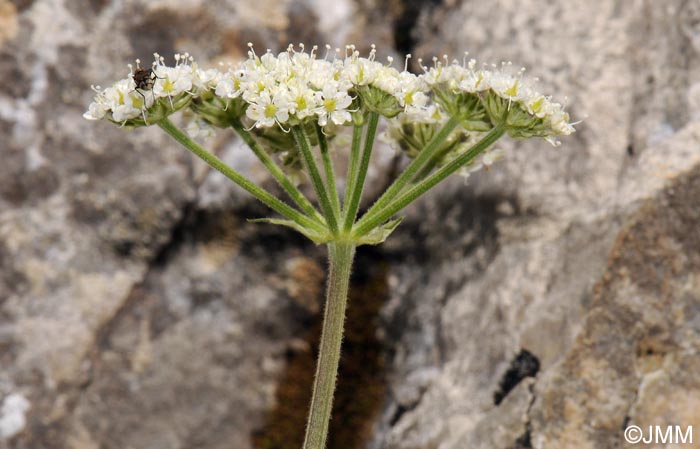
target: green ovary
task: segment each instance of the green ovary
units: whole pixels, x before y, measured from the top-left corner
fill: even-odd
[[[264,113],[266,118],[271,118],[275,117],[277,111],[277,107],[273,104],[269,104],[265,106],[265,108]]]
[[[514,84],[510,88],[505,91],[506,95],[513,97],[515,97],[517,94],[518,81],[516,80]]]
[[[323,104],[326,111],[330,113],[335,111],[336,109],[336,103],[335,99],[326,99]]]
[[[163,91],[167,92],[171,92],[174,90],[174,86],[172,82],[168,79],[167,78],[163,84]]]

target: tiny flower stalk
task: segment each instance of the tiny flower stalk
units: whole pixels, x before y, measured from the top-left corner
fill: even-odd
[[[377,61],[374,46],[365,58],[351,44],[343,52],[327,48],[326,56],[319,59],[316,46],[310,52],[290,46],[276,56],[269,51],[259,57],[250,45],[247,60],[224,69],[201,69],[189,54],[175,55],[175,66],[167,66],[163,57],[156,54],[151,69],[131,68],[129,76],[98,92],[83,117],[92,120],[106,120],[127,128],[156,125],[198,157],[255,197],[280,216],[251,220],[290,227],[316,243],[327,245],[329,265],[326,302],[319,355],[303,449],[323,449],[326,443],[341,346],[352,263],[357,246],[382,244],[400,223],[399,212],[452,174],[467,176],[503,157],[503,151],[490,149],[504,134],[516,139],[542,138],[557,145],[556,137],[575,132],[563,107],[535,90],[522,71],[511,73],[510,65],[477,67],[474,60],[463,62],[435,59],[432,67],[423,66],[420,76],[411,73]],[[209,136],[215,128],[232,129],[246,144],[284,192],[290,204],[262,188],[206,150],[169,119],[180,110],[190,122],[186,128],[198,136]],[[382,121],[385,130],[380,136],[413,160],[358,220],[360,207],[372,155]],[[340,193],[333,154],[345,151],[348,162],[344,195]],[[305,195],[303,185],[309,183],[319,204],[317,208]],[[347,150],[336,137],[347,132],[352,136]]]
[[[356,172],[349,201],[346,205],[345,210],[344,231],[347,232],[351,229],[357,215],[367,173],[378,125],[379,115],[375,112],[370,111],[366,130],[364,147],[359,165]]]
[[[258,143],[252,135],[247,131],[242,123],[239,119],[231,120],[230,125],[244,141],[287,194],[302,210],[306,214],[315,221],[324,226],[325,222],[323,218],[310,202],[299,190],[291,180],[275,162],[272,158]]]

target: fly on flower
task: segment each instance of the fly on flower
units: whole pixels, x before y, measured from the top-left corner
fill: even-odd
[[[152,91],[156,79],[159,79],[152,68],[144,68],[140,67],[140,60],[136,59],[137,66],[131,76],[135,85],[135,91],[144,99],[144,104],[141,111],[144,122],[147,122],[145,111],[146,107],[146,98],[142,91]],[[155,101],[154,94],[153,97],[153,101]]]
[[[157,123],[164,118],[188,105],[196,92],[192,90],[195,76],[195,72],[192,59],[188,56],[183,59],[176,55],[177,66],[172,68],[164,66],[162,57],[156,54],[152,68],[140,68],[140,61],[136,60],[136,68],[128,64],[129,74],[127,78],[119,80],[112,85],[104,89],[98,87],[94,88],[97,94],[93,102],[83,116],[87,119],[94,120],[106,119],[122,126],[133,127],[144,126]],[[151,93],[144,96],[144,91]]]
[[[136,85],[136,89],[147,91],[151,91],[157,78],[153,69],[149,68],[143,68],[137,67],[132,75],[132,77]]]

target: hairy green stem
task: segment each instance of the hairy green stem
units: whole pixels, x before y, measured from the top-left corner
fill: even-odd
[[[232,121],[231,126],[250,148],[278,183],[285,191],[292,200],[311,218],[323,225],[324,219],[310,202],[260,145],[251,134],[239,120]]]
[[[414,177],[424,165],[424,164],[430,160],[453,131],[459,124],[459,119],[455,117],[451,117],[425,147],[419,152],[417,156],[372,206],[365,215],[369,215],[382,210],[388,204],[395,198]]]
[[[364,216],[358,222],[353,230],[353,235],[358,237],[366,234],[376,227],[385,222],[396,213],[418,198],[437,184],[458,170],[499,139],[505,132],[502,126],[499,125],[494,128],[466,152],[436,171],[432,174],[409,189],[389,204],[380,209],[371,210]]]
[[[322,157],[325,174],[327,190],[337,220],[340,220],[341,213],[340,208],[340,202],[336,182],[336,178],[327,140],[322,128],[317,124],[315,124],[316,132]]]
[[[351,230],[356,218],[360,203],[372,151],[378,125],[379,115],[375,112],[370,112],[362,157],[357,175],[353,187],[349,203],[346,204],[345,211],[343,231],[347,232]]]
[[[411,186],[424,179],[433,171],[438,164],[441,159],[447,154],[455,149],[459,145],[463,143],[458,142],[454,142],[451,144],[445,146],[435,153],[434,155],[421,169],[411,180],[411,182],[406,186]],[[401,193],[405,190],[405,189],[398,193]]]
[[[329,198],[327,190],[320,175],[319,169],[307,139],[306,133],[302,126],[293,126],[292,131],[310,177],[320,204],[322,212],[332,234],[337,235],[338,231],[338,222]]]
[[[353,129],[351,149],[346,180],[346,189],[343,203],[344,215],[352,195],[354,191],[359,169],[361,146],[361,141],[363,129],[363,125],[354,125]]]
[[[324,449],[327,436],[337,375],[343,332],[349,282],[355,249],[354,243],[346,241],[336,241],[328,244],[329,258],[329,269],[325,310],[318,362],[313,388],[312,398],[303,449]]]
[[[293,208],[265,190],[246,178],[238,172],[227,165],[215,156],[204,149],[191,139],[171,122],[166,118],[157,123],[163,130],[186,148],[205,162],[254,196],[259,200],[275,211],[286,218],[295,222],[301,226],[309,228],[321,233],[325,233],[325,228],[315,221]]]

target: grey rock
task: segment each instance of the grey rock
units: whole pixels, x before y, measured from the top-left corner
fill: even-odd
[[[106,83],[127,73],[126,63],[137,57],[147,61],[151,52],[191,51],[203,65],[239,57],[248,39],[264,47],[280,47],[277,31],[290,28],[286,7],[269,1],[270,14],[259,14],[260,2],[178,2],[78,2],[66,1],[0,2],[0,73],[4,82],[0,98],[0,270],[0,403],[7,397],[26,397],[29,407],[0,416],[4,429],[11,418],[26,422],[0,438],[0,448],[109,448],[250,447],[250,436],[274,402],[274,391],[303,306],[294,303],[314,280],[280,268],[276,260],[296,260],[308,267],[318,263],[318,249],[283,230],[245,223],[247,217],[265,216],[268,212],[181,149],[155,128],[127,131],[107,123],[90,123],[81,116],[91,96],[89,83]],[[257,181],[274,188],[229,132],[206,144]]]
[[[509,151],[509,158],[492,172],[471,180],[469,188],[448,184],[433,192],[431,198],[412,208],[405,227],[418,228],[423,256],[393,268],[398,290],[384,312],[396,348],[391,391],[422,390],[422,397],[399,415],[384,414],[372,447],[400,448],[529,447],[538,448],[610,448],[624,446],[623,431],[626,424],[693,425],[697,420],[697,385],[684,366],[697,358],[698,252],[699,244],[697,176],[700,170],[700,122],[685,91],[698,79],[699,54],[693,39],[698,11],[696,2],[591,2],[583,4],[502,1],[483,4],[468,2],[425,10],[418,24],[423,26],[415,54],[472,48],[477,57],[518,61],[543,78],[551,91],[569,95],[573,117],[589,114],[574,137],[553,151],[540,142],[498,143]],[[498,407],[492,398],[513,357],[524,347],[537,356],[542,366],[530,389],[530,400],[520,398],[524,391],[519,384]],[[390,247],[416,254],[414,235],[397,233]],[[483,220],[492,230],[472,244],[462,239]],[[426,388],[413,374],[427,369],[439,371]],[[391,411],[405,400],[395,392],[386,406]],[[452,233],[456,216],[466,230]],[[484,210],[483,205],[490,197],[494,207]]]

